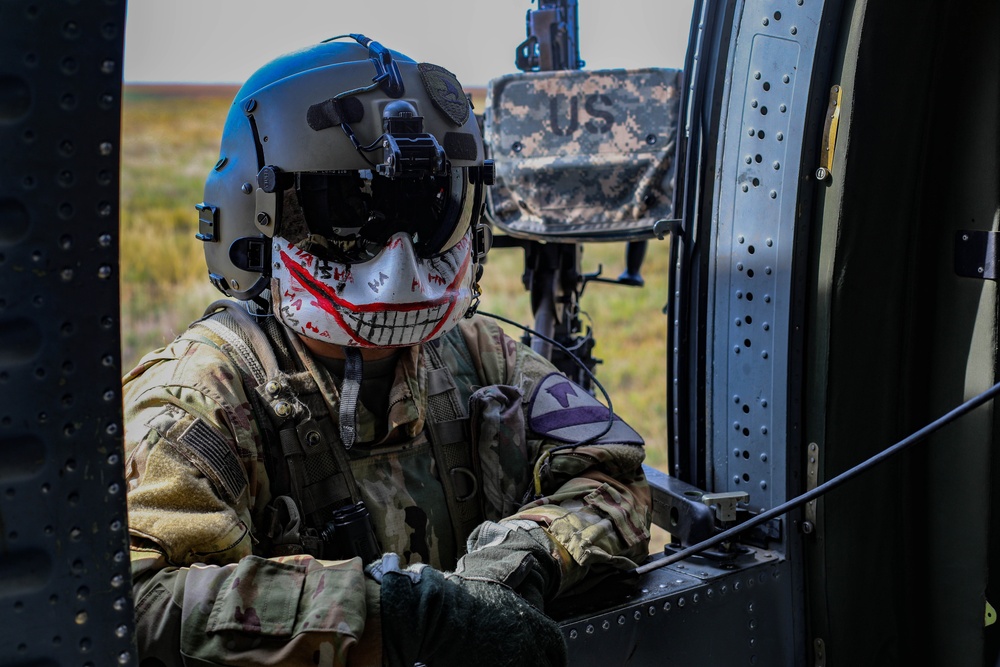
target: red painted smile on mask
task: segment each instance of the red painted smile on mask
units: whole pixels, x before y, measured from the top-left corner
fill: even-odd
[[[422,340],[429,340],[434,338],[449,318],[458,300],[458,286],[468,267],[471,255],[466,256],[454,279],[445,289],[444,295],[438,299],[402,304],[391,304],[380,302],[357,305],[339,297],[331,286],[316,280],[302,265],[284,251],[280,251],[281,260],[288,269],[292,277],[303,289],[316,298],[317,305],[333,317],[343,331],[362,347],[378,347],[360,336],[345,320],[339,309],[355,313],[401,313],[425,310],[446,306],[445,310],[435,326]]]

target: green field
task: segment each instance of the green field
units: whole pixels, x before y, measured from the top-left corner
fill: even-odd
[[[194,239],[198,218],[194,205],[202,200],[203,180],[217,160],[221,130],[234,90],[196,87],[172,88],[128,86],[124,95],[122,193],[122,277],[123,363],[128,370],[142,354],[171,340],[213,300],[222,296],[209,283],[199,240]],[[589,316],[597,343],[594,355],[603,360],[596,375],[611,394],[616,412],[643,434],[648,444],[648,461],[658,467],[665,467],[666,419],[666,319],[662,311],[667,298],[668,243],[652,241],[642,270],[647,284],[641,289],[594,283],[588,285],[580,306]],[[498,249],[490,253],[483,282],[484,294],[481,309],[527,323],[530,315],[528,296],[521,283],[523,260],[519,249]],[[592,272],[602,265],[604,277],[617,277],[625,267],[623,244],[592,244],[584,247],[584,271]]]

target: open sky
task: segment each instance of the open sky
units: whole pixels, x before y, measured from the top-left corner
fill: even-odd
[[[538,7],[530,0],[238,0],[129,0],[124,77],[126,82],[241,83],[255,70],[273,57],[339,34],[359,32],[418,61],[434,62],[453,71],[465,86],[482,86],[495,76],[516,71],[513,60],[516,47],[526,36],[525,12]],[[579,0],[580,52],[587,69],[618,67],[682,67],[689,29],[692,0]]]

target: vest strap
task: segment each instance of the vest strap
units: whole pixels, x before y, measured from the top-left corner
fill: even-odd
[[[459,392],[452,374],[444,363],[437,345],[432,343],[424,346],[424,363],[427,370],[428,419],[427,424],[432,450],[445,494],[459,558],[466,550],[466,540],[474,528],[482,522],[484,515],[478,481],[481,475],[478,458],[474,455],[467,410],[459,400]]]

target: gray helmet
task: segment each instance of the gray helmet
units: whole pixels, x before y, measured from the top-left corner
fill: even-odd
[[[276,58],[252,75],[237,93],[223,131],[220,158],[207,178],[197,237],[203,241],[210,280],[223,294],[246,301],[269,287],[273,268],[281,268],[272,257],[277,236],[292,240],[324,260],[327,255],[349,267],[364,263],[392,234],[410,233],[417,253],[433,257],[472,232],[471,250],[478,275],[488,244],[488,230],[479,229],[486,185],[493,183],[493,164],[485,158],[479,128],[468,100],[455,76],[439,66],[416,62],[361,35],[346,35]],[[425,212],[415,229],[402,212],[415,206]],[[429,191],[436,191],[438,201],[421,206]],[[357,186],[359,172],[377,185]]]

